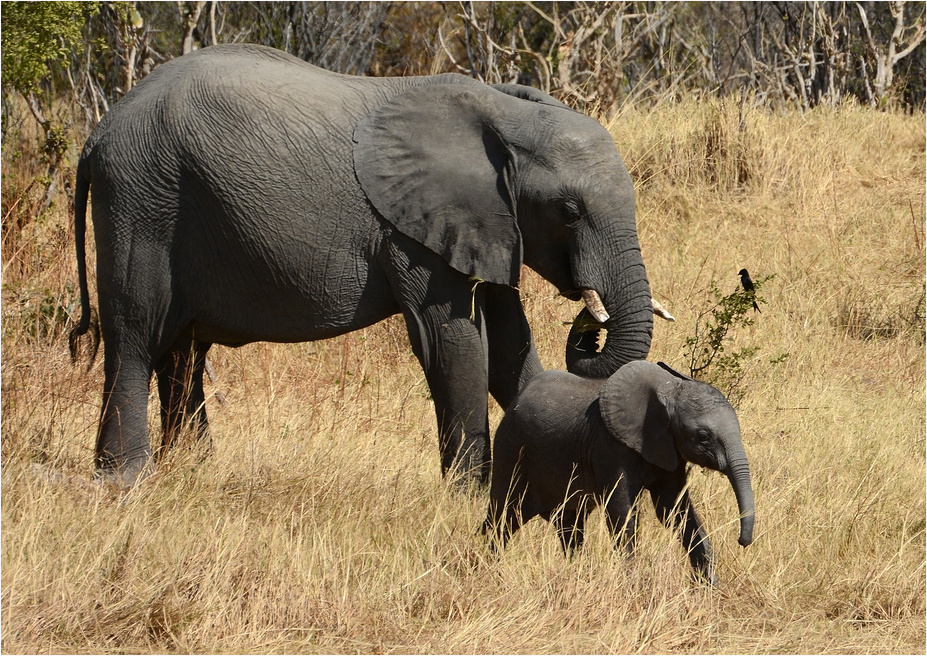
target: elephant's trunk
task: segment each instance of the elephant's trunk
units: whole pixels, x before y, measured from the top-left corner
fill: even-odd
[[[589,328],[592,333],[603,327],[607,330],[606,340],[600,351],[595,347],[595,334],[580,338],[575,332],[568,341],[566,356],[568,372],[587,378],[606,379],[628,362],[646,359],[650,349],[653,326],[652,296],[633,222],[634,212],[633,194],[622,194],[617,191],[602,204],[602,211],[589,210],[582,223],[585,228],[577,228],[571,257],[573,290],[582,292],[586,315],[581,315],[600,325]],[[630,179],[627,179],[627,189],[631,188]],[[580,344],[583,349],[573,347]]]
[[[729,460],[729,465],[725,472],[734,490],[738,505],[740,517],[740,530],[739,543],[745,547],[750,545],[753,540],[753,532],[755,517],[755,508],[749,466],[745,454],[741,453]]]
[[[566,347],[566,364],[569,372],[588,378],[607,378],[629,361],[646,359],[650,349],[653,321],[653,311],[648,287],[645,280],[642,291],[625,303],[612,308],[607,304],[590,302],[585,293],[586,305],[577,316],[571,328]],[[603,327],[607,332],[606,340],[602,349],[598,350],[598,337]],[[603,313],[606,318],[605,322],[595,319],[595,314],[602,318]]]

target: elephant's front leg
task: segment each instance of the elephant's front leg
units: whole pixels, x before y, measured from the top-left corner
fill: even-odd
[[[422,367],[431,391],[437,417],[443,475],[452,476],[465,485],[470,481],[487,484],[490,471],[490,461],[488,415],[488,346],[485,317],[486,311],[485,284],[478,284],[466,275],[449,267],[440,256],[398,233],[394,232],[388,245],[387,277],[405,318],[412,348]]]
[[[636,496],[640,492],[640,488],[634,490],[635,494],[632,495],[629,486],[623,477],[611,490],[607,490],[605,496],[605,511],[608,528],[615,541],[614,545],[616,549],[623,545],[627,557],[631,558],[634,554],[636,538],[637,518]]]
[[[479,286],[485,288],[487,335],[489,350],[489,391],[504,410],[508,408],[521,388],[532,378],[543,370],[532,337],[531,331],[524,312],[518,290],[509,286],[487,283]]]
[[[468,318],[452,317],[438,326],[431,346],[433,359],[425,371],[435,406],[439,432],[442,473],[464,483],[471,480],[483,485],[488,482],[490,470],[490,449],[488,415],[487,348],[478,326]]]
[[[691,566],[702,580],[712,585],[717,585],[714,556],[710,541],[700,519],[693,506],[685,485],[684,475],[680,481],[676,480],[652,486],[650,490],[653,502],[659,519],[667,526],[672,525],[680,532],[680,539],[688,554]]]

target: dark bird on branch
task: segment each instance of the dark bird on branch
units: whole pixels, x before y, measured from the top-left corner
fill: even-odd
[[[754,285],[752,280],[749,275],[748,271],[744,268],[739,271],[738,274],[741,278],[741,282],[743,287],[747,292],[751,292],[751,297],[753,297]],[[753,307],[755,311],[760,312],[759,308],[756,302],[755,298],[753,298]]]

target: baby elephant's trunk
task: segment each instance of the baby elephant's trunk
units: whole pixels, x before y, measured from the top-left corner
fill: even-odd
[[[730,461],[728,468],[725,472],[734,490],[740,515],[740,532],[739,543],[745,547],[751,545],[753,538],[753,531],[755,516],[755,507],[748,462],[745,455]]]

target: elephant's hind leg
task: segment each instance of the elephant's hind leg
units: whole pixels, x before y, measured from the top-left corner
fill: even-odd
[[[500,457],[496,454],[490,489],[490,497],[486,519],[483,526],[483,533],[491,538],[490,546],[494,551],[503,549],[512,535],[519,530],[522,523],[522,505],[525,495],[525,485],[516,472],[516,461],[506,456]]]
[[[149,461],[151,454],[147,417],[147,408],[151,374],[151,366],[146,356],[135,355],[111,333],[104,354],[104,385],[101,415],[95,450],[95,469],[105,478],[122,487],[130,487],[136,483]]]
[[[575,509],[564,508],[553,516],[553,521],[558,532],[563,552],[568,556],[572,555],[576,550],[582,547],[584,539],[585,516],[586,512],[583,508]]]
[[[491,498],[487,515],[483,525],[483,534],[490,539],[490,549],[495,552],[503,550],[508,542],[521,526],[521,519],[519,510],[515,505],[497,503]]]
[[[163,355],[158,362],[156,368],[163,435],[160,456],[164,456],[167,450],[173,447],[184,430],[189,429],[195,437],[196,446],[204,454],[210,449],[208,422],[206,413],[203,380],[206,361],[206,354],[211,345],[194,341],[181,346],[176,346]]]

